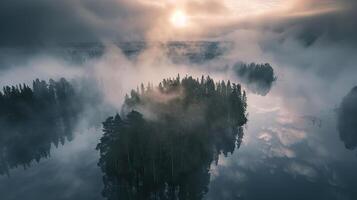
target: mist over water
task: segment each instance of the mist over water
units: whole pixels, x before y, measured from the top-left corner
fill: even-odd
[[[201,199],[302,199],[354,199],[357,195],[353,187],[357,185],[357,175],[353,167],[357,165],[356,153],[346,148],[339,135],[338,122],[338,110],[343,99],[355,82],[344,75],[322,75],[317,67],[322,64],[319,60],[295,62],[291,60],[284,61],[279,54],[272,57],[264,51],[262,57],[267,58],[247,61],[238,59],[241,55],[235,51],[235,45],[225,52],[206,59],[206,52],[213,46],[190,43],[183,43],[184,47],[179,47],[180,56],[167,54],[167,48],[155,47],[147,48],[134,56],[113,45],[106,46],[101,56],[85,58],[81,63],[53,55],[34,56],[26,64],[11,68],[1,69],[1,86],[23,83],[31,84],[34,79],[58,79],[63,76],[78,88],[82,88],[81,95],[86,94],[81,103],[87,105],[80,113],[78,120],[73,121],[72,139],[59,146],[47,141],[50,149],[44,158],[9,169],[7,174],[0,177],[0,192],[3,199],[105,199],[102,193],[104,187],[102,179],[103,174],[97,164],[100,157],[95,148],[103,135],[101,124],[107,117],[120,112],[126,96],[132,89],[136,90],[143,82],[146,89],[147,84],[156,85],[165,78],[190,75],[198,78],[209,75],[216,80],[232,81],[242,83],[242,87],[247,91],[248,121],[244,128],[244,134],[239,149],[225,155],[220,154],[216,164],[207,165],[209,176],[206,192],[196,198]],[[264,97],[251,89],[232,69],[236,62],[270,62],[273,67],[276,80]],[[316,47],[310,47],[318,54],[329,54],[331,49],[323,50]],[[346,68],[338,74],[352,74],[356,68]],[[197,48],[209,48],[205,50],[186,50],[193,45]],[[304,66],[304,62],[311,62],[314,67],[298,68]],[[98,103],[91,101],[96,95],[101,97]],[[2,135],[7,131],[2,129]],[[232,59],[233,54],[238,55]],[[25,143],[30,146],[35,144]]]
[[[350,0],[112,0],[97,1],[92,0],[0,0],[0,200],[61,200],[174,199],[239,200],[296,199],[357,200],[357,92],[357,45],[356,0]]]
[[[112,0],[100,1],[65,0],[55,3],[42,0],[3,0],[0,4],[0,120],[0,200],[37,199],[84,199],[205,199],[209,200],[224,199],[310,199],[357,200],[357,139],[356,125],[357,111],[356,89],[357,83],[357,26],[355,21],[357,4],[353,0],[329,1],[302,0],[270,1],[193,0],[172,1],[152,0]]]

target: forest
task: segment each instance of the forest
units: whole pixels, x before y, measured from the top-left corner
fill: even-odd
[[[35,160],[38,162],[41,158],[50,156],[51,143],[58,147],[59,143],[64,144],[65,140],[71,140],[73,128],[77,121],[78,115],[82,109],[83,105],[78,94],[72,84],[62,77],[59,81],[49,80],[49,82],[37,79],[33,81],[32,88],[26,84],[22,84],[14,86],[5,86],[0,94],[0,124],[1,128],[0,137],[0,174],[8,174],[9,169],[20,166],[27,167]]]
[[[104,173],[103,181],[104,183],[103,196],[110,200],[115,199],[202,199],[207,192],[210,178],[210,168],[212,164],[217,164],[220,154],[226,156],[240,146],[243,136],[243,125],[247,122],[246,105],[246,94],[241,89],[240,85],[222,81],[216,83],[210,77],[195,79],[190,76],[182,79],[178,76],[172,79],[164,79],[156,88],[150,82],[145,88],[143,84],[127,96],[121,113],[107,119],[103,124],[103,135],[97,147],[100,153],[99,165]]]
[[[203,76],[200,78],[186,77],[181,80],[179,75],[175,78],[164,79],[155,89],[152,83],[148,83],[146,87],[142,84],[136,90],[132,90],[130,96],[126,95],[122,113],[125,114],[133,110],[137,110],[160,120],[173,118],[173,120],[182,121],[198,121],[211,124],[220,120],[228,120],[232,125],[241,126],[247,122],[246,116],[247,100],[246,92],[242,90],[240,84],[231,83],[228,79],[227,83],[224,81],[215,82],[212,78]]]
[[[258,64],[254,63],[248,64],[239,62],[234,65],[233,70],[234,70],[236,75],[240,78],[243,83],[247,84],[248,89],[255,93],[259,94],[263,96],[264,96],[269,93],[273,83],[277,80],[277,77],[275,76],[273,67],[268,63],[262,64]]]

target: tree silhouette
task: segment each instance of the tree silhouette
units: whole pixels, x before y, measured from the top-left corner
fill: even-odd
[[[38,162],[41,158],[49,156],[52,143],[57,147],[59,143],[64,144],[65,140],[71,140],[73,128],[79,113],[82,109],[82,104],[79,97],[75,92],[73,87],[66,79],[62,78],[58,82],[50,79],[49,83],[37,79],[33,81],[32,88],[24,84],[13,86],[5,86],[0,94],[0,124],[1,128],[0,137],[0,174],[8,174],[10,169],[21,165],[25,168],[29,166],[34,159]]]
[[[115,199],[202,199],[207,192],[210,178],[209,170],[212,163],[217,163],[219,154],[227,155],[239,147],[243,134],[241,126],[246,123],[246,104],[239,84],[234,84],[231,92],[223,91],[221,82],[215,83],[210,77],[204,78],[200,81],[191,77],[186,77],[181,80],[179,76],[174,79],[165,79],[155,89],[151,84],[146,90],[138,92],[132,90],[131,97],[127,96],[122,113],[123,119],[118,115],[108,118],[103,124],[103,136],[97,147],[100,153],[99,165],[104,173],[104,185],[103,196],[110,200]],[[147,117],[135,110],[142,110],[149,113],[153,118]]]
[[[269,63],[261,64],[257,64],[253,63],[249,64],[241,63],[236,63],[233,68],[236,74],[243,82],[247,84],[248,89],[255,93],[265,96],[270,90],[274,81],[277,79],[274,73],[274,70]]]
[[[240,84],[231,84],[229,80],[227,86],[224,81],[222,81],[215,83],[211,77],[202,77],[200,81],[190,76],[182,79],[178,76],[175,78],[164,79],[155,89],[152,85],[146,89],[141,91],[140,93],[134,90],[131,91],[130,96],[126,96],[123,108],[122,113],[127,113],[133,110],[148,112],[153,114],[160,118],[167,116],[168,117],[178,117],[185,115],[186,118],[180,118],[183,120],[188,120],[193,117],[197,116],[202,117],[206,120],[213,120],[218,121],[217,118],[229,119],[234,125],[241,126],[247,122],[246,111],[247,108],[245,91],[242,92]],[[185,112],[200,112],[193,115],[189,115]],[[177,114],[174,116],[169,114],[173,112]]]

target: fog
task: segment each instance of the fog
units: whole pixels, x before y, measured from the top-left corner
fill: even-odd
[[[332,0],[324,1],[300,0],[278,1],[216,1],[185,1],[107,0],[100,2],[89,0],[62,1],[55,4],[48,0],[29,0],[25,2],[4,0],[0,4],[0,24],[4,24],[0,36],[0,88],[24,83],[32,87],[34,79],[59,81],[63,77],[70,83],[81,98],[70,100],[84,107],[76,115],[70,131],[60,136],[67,139],[59,145],[47,136],[62,129],[57,127],[58,123],[47,123],[39,129],[48,135],[29,146],[30,163],[16,163],[27,149],[18,144],[31,140],[21,140],[18,136],[37,129],[30,127],[20,134],[8,135],[14,143],[5,143],[0,149],[3,153],[12,148],[18,150],[11,155],[22,155],[6,160],[1,154],[0,167],[6,162],[15,164],[0,176],[0,199],[101,199],[104,185],[102,178],[104,172],[98,165],[101,154],[95,148],[104,134],[102,122],[118,113],[124,119],[131,110],[139,111],[151,123],[160,122],[158,115],[171,99],[182,99],[183,92],[167,95],[158,92],[149,97],[156,104],[132,107],[124,112],[126,96],[141,88],[141,84],[157,86],[163,79],[190,76],[198,79],[209,76],[214,80],[241,84],[243,90],[247,91],[247,123],[242,127],[243,135],[234,151],[214,154],[214,159],[197,166],[208,168],[203,175],[196,172],[197,177],[209,177],[197,199],[299,199],[299,194],[308,199],[355,199],[356,174],[354,169],[357,164],[355,147],[356,143],[355,114],[356,100],[354,93],[357,82],[357,29],[355,9],[357,5],[353,0]],[[269,64],[273,70],[268,82],[266,76],[257,75],[253,78],[237,73],[236,63]],[[202,123],[203,109],[193,104],[187,111],[192,118],[176,119],[182,127],[176,128],[182,130],[192,125]],[[175,11],[184,11],[187,22],[182,28],[170,23],[170,18]],[[183,156],[201,158],[197,152],[186,152]],[[2,125],[0,137],[13,130]],[[174,105],[167,113],[180,115],[182,108],[174,110]],[[71,106],[63,105],[52,110],[56,113]],[[6,115],[14,124],[22,122],[11,115]],[[208,143],[220,143],[219,138],[212,137]],[[256,90],[263,80],[265,90]],[[39,108],[38,117],[47,120],[47,115],[42,115]],[[46,148],[46,155],[36,154]],[[211,112],[220,110],[212,107]]]

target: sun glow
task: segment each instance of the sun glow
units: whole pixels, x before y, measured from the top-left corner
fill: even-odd
[[[188,20],[186,15],[183,11],[179,10],[175,11],[171,16],[170,21],[173,26],[179,28],[183,28],[187,26],[187,20]]]

